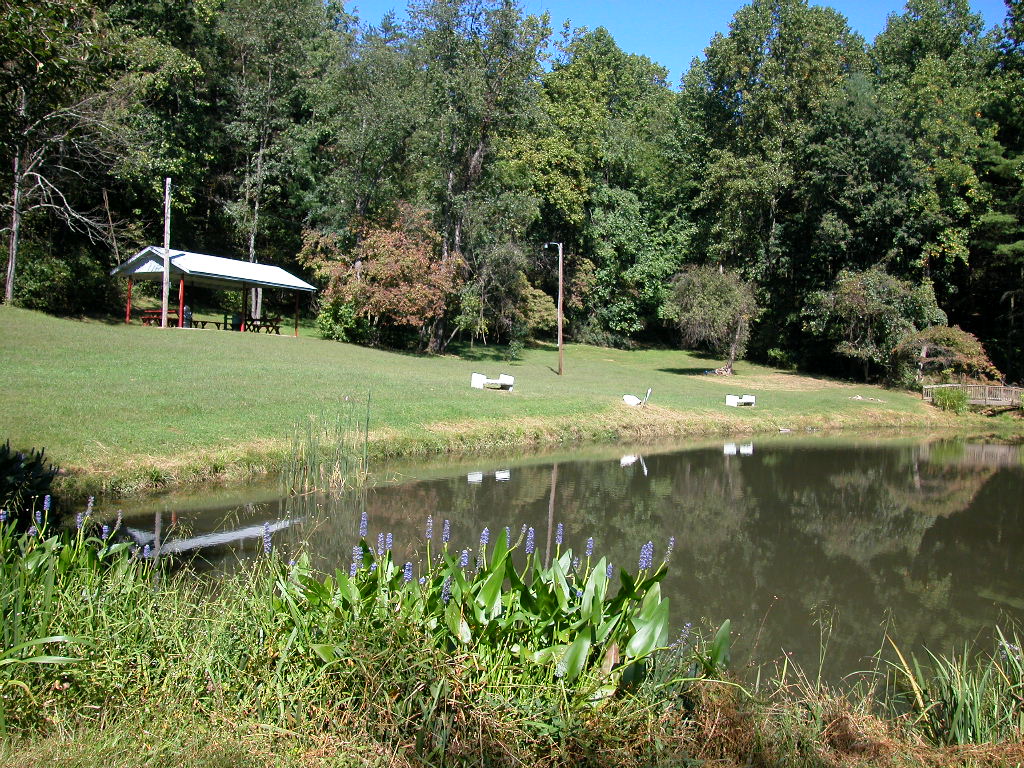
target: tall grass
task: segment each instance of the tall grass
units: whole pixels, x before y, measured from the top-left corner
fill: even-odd
[[[966,646],[961,653],[939,655],[926,650],[924,660],[913,654],[906,655],[893,643],[897,661],[892,662],[884,703],[892,715],[909,719],[911,728],[938,745],[959,745],[1024,739],[1024,659],[1019,635],[1013,633],[1009,639],[998,629],[994,651],[980,651]]]
[[[314,492],[328,492],[362,483],[366,476],[371,396],[367,394],[365,410],[361,409],[353,398],[346,396],[332,417],[311,415],[295,426],[288,458],[281,474],[282,491],[287,494],[304,494]]]

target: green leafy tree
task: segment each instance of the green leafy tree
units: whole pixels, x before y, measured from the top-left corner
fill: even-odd
[[[752,286],[743,280],[738,273],[713,266],[690,266],[683,270],[673,281],[670,293],[662,309],[662,316],[678,326],[685,344],[706,346],[714,353],[726,357],[725,373],[732,374],[735,360],[744,356],[750,333],[750,325],[758,310]]]
[[[0,3],[0,111],[0,153],[3,184],[9,192],[3,207],[7,216],[7,266],[3,300],[9,304],[13,298],[17,259],[24,216],[35,212],[52,217],[67,227],[96,238],[107,234],[106,220],[95,211],[95,203],[80,194],[86,174],[105,174],[116,163],[118,132],[110,114],[113,101],[121,94],[104,81],[108,64],[117,51],[101,14],[93,5],[67,0],[43,0],[27,4],[5,0]]]
[[[805,329],[812,335],[829,340],[838,354],[860,362],[865,380],[869,379],[873,365],[888,375],[892,372],[894,349],[903,339],[928,326],[946,323],[946,316],[938,307],[931,283],[915,284],[892,276],[880,265],[863,271],[841,270],[834,288],[813,293],[809,298],[803,313]]]
[[[623,52],[606,29],[566,31],[551,71],[544,76],[542,102],[545,118],[538,131],[524,139],[515,149],[541,199],[542,220],[537,239],[564,241],[569,279],[574,280],[577,272],[593,275],[591,300],[570,314],[571,325],[587,325],[622,337],[640,332],[656,314],[671,276],[680,268],[679,248],[669,247],[677,230],[673,223],[659,220],[660,207],[648,205],[649,189],[664,170],[658,140],[670,118],[673,99],[665,81],[666,71],[646,57]],[[541,271],[548,286],[553,282],[553,271]]]

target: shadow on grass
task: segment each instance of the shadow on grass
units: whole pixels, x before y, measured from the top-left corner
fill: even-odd
[[[695,367],[691,368],[659,368],[658,371],[678,375],[702,375],[706,374],[710,375],[714,374],[714,368],[700,368]]]

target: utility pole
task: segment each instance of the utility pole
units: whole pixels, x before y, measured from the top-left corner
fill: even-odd
[[[162,294],[161,327],[166,328],[168,324],[169,274],[170,269],[169,254],[170,232],[170,194],[171,178],[166,176],[164,188],[164,229]]]
[[[560,242],[549,242],[544,245],[544,249],[550,246],[557,246],[558,252],[558,288],[557,311],[557,333],[558,355],[558,376],[563,374],[564,351],[563,342],[563,281],[564,277],[563,262],[563,244]]]

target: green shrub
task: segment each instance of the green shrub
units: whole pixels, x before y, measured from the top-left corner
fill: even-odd
[[[336,297],[323,300],[316,321],[318,332],[321,337],[328,340],[354,342],[366,339],[367,331],[365,320],[358,315],[354,305]]]
[[[6,510],[10,516],[24,522],[33,507],[50,494],[52,482],[57,472],[57,468],[45,460],[45,450],[30,449],[28,453],[13,450],[8,440],[0,449],[0,509]],[[26,521],[23,527],[28,527]]]
[[[956,387],[943,387],[933,391],[933,401],[936,406],[945,411],[951,411],[958,415],[962,415],[968,411],[969,401],[966,391]]]

